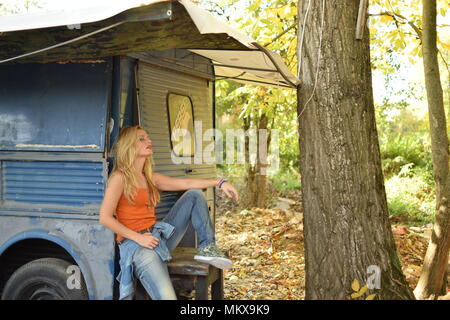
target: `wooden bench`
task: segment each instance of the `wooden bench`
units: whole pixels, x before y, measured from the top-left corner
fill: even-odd
[[[197,252],[197,248],[177,247],[171,254],[173,258],[168,264],[170,276],[176,292],[181,290],[188,291],[195,290],[195,300],[208,300],[208,290],[211,286],[211,299],[216,300],[223,300],[223,274],[222,270],[207,264],[194,260],[194,256]],[[143,286],[137,281],[135,300],[145,300],[149,298]]]

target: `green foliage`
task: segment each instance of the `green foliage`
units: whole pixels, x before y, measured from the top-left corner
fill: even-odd
[[[280,163],[280,167],[285,168],[291,166],[299,170],[298,162],[299,158],[298,137],[296,113],[296,99],[295,92],[291,90],[246,86],[230,81],[221,81],[216,84],[216,101],[217,115],[219,119],[218,127],[224,135],[226,129],[235,129],[244,128],[244,119],[249,121],[251,128],[256,128],[258,124],[257,122],[263,113],[270,119],[268,129],[271,130],[278,130],[278,146]]]
[[[391,99],[395,96],[402,96],[405,92],[397,92],[400,82],[404,88],[409,86],[409,93],[415,95],[424,95],[424,90],[422,70],[422,49],[421,45],[422,29],[422,4],[420,0],[403,1],[399,0],[370,0],[369,5],[370,20],[369,18],[371,62],[373,69],[382,73],[385,78],[387,91],[385,95]],[[448,20],[449,1],[437,0],[437,44],[441,78],[442,83],[449,83],[450,71],[448,62],[450,57],[450,36]],[[411,69],[420,62],[420,68],[408,78],[400,79],[398,75],[406,73],[401,69]],[[450,97],[450,90],[446,90],[447,102]],[[396,83],[391,81],[397,79]],[[417,91],[419,85],[421,90]]]
[[[275,173],[268,176],[268,203],[275,204],[277,197],[297,198],[296,191],[300,190],[301,183],[299,171],[292,167],[283,167]],[[244,200],[236,204],[234,203],[229,203],[228,205],[234,208],[245,209],[245,199],[250,197],[248,186],[245,176],[245,168],[241,165],[229,165],[225,164],[217,167],[219,174],[228,178],[230,182],[234,185],[240,194],[240,198]]]
[[[423,83],[421,61],[421,4],[419,0],[406,1],[394,0],[371,0],[369,9],[370,15],[369,23],[371,42],[371,61],[375,76],[381,77],[382,86],[374,88],[376,107],[377,126],[379,131],[381,155],[389,210],[392,215],[407,223],[421,224],[433,221],[435,206],[435,194],[427,116],[424,110],[425,92]],[[299,171],[298,158],[299,160],[295,92],[242,85],[234,82],[217,81],[217,106],[218,116],[228,119],[221,128],[241,128],[244,119],[255,119],[263,113],[274,119],[271,128],[280,130],[280,170],[269,177],[273,196],[279,195],[284,196],[300,188],[300,180],[295,172]],[[296,29],[297,1],[281,0],[220,0],[219,6],[212,1],[202,2],[202,6],[210,2],[209,9],[234,26],[241,29],[260,43],[280,54],[293,73],[296,74]],[[438,45],[440,62],[445,71],[440,73],[447,84],[449,76],[447,62],[449,57],[450,37],[447,24],[442,23],[447,17],[448,3],[442,0],[438,0]],[[224,165],[221,169],[229,176],[233,177],[245,193],[244,166]],[[448,106],[450,93],[447,89],[444,97]]]
[[[405,135],[387,136],[380,140],[380,147],[387,199],[389,212],[403,223],[424,225],[433,221],[435,212],[435,194],[431,155],[429,142],[423,136],[409,133],[409,135]]]
[[[369,11],[371,15],[370,23],[371,47],[385,52],[389,49],[399,52],[407,58],[410,63],[415,63],[422,55],[421,49],[422,9],[421,0],[415,0],[405,1],[397,0],[370,0]],[[439,23],[446,20],[449,7],[448,1],[442,0],[437,0],[437,27],[438,37],[437,42],[439,51],[445,51],[449,49],[449,34],[445,31],[449,24]],[[383,68],[383,63],[379,65]]]
[[[389,212],[393,217],[394,223],[418,224],[423,225],[433,221],[435,212],[435,192],[432,165],[430,140],[426,113],[421,113],[408,101],[395,100],[396,94],[392,93],[389,100],[385,101],[380,105],[376,105],[377,126],[379,130],[379,139],[383,171]]]
[[[292,167],[286,168],[284,167],[275,174],[270,176],[270,180],[271,186],[277,194],[277,196],[286,197],[298,190],[300,190],[301,185],[299,172],[298,172]]]
[[[435,213],[435,205],[434,190],[433,186],[429,184],[426,174],[422,176],[423,172],[418,171],[415,175],[407,176],[396,175],[386,180],[385,184],[389,213],[398,217],[400,221],[415,225],[421,225],[433,222]]]
[[[429,150],[426,145],[426,143],[421,136],[406,136],[398,135],[393,137],[388,136],[385,141],[380,141],[380,148],[382,160],[383,171],[386,178],[387,178],[393,175],[397,175],[406,176],[412,174],[412,170],[416,167],[430,168],[431,164],[431,155]]]

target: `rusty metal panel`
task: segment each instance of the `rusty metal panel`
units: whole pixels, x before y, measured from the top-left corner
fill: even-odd
[[[73,259],[80,268],[87,286],[89,299],[104,299],[109,300],[113,299],[114,276],[118,273],[115,266],[115,245],[114,234],[106,228],[100,225],[95,217],[69,214],[54,214],[42,213],[33,215],[28,212],[13,212],[3,211],[0,207],[0,257],[9,250],[14,250],[14,246],[26,240],[34,240],[38,239],[52,242],[66,251]],[[20,253],[13,255],[19,262],[27,257],[22,257]],[[39,250],[47,248],[36,248],[37,254]]]

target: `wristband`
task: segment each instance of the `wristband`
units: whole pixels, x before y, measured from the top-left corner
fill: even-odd
[[[221,189],[222,184],[228,180],[223,178],[219,181],[218,186],[218,188]]]

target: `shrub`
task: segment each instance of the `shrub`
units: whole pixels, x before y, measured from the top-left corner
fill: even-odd
[[[423,137],[412,135],[410,136],[398,135],[392,138],[387,136],[380,139],[380,147],[383,170],[383,172],[386,178],[399,173],[402,168],[406,165],[409,165],[411,169],[414,167],[431,168],[431,155],[430,148],[427,141]]]
[[[280,170],[275,174],[269,177],[270,184],[277,194],[279,196],[286,197],[293,192],[300,189],[300,175],[294,168],[290,167],[289,168]]]
[[[426,224],[434,221],[435,208],[434,188],[427,183],[427,178],[420,174],[420,171],[416,171],[415,174],[403,176],[397,175],[386,180],[385,184],[389,211],[391,215],[397,216],[406,222],[412,224]]]

